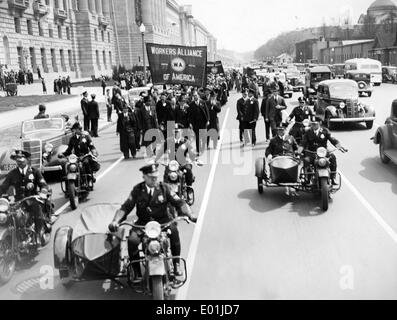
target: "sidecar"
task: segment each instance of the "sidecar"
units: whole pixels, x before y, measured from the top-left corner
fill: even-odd
[[[122,241],[122,236],[109,234],[108,227],[112,220],[116,211],[121,206],[110,204],[101,204],[88,207],[83,211],[79,220],[74,229],[69,226],[65,226],[58,229],[55,235],[54,242],[54,267],[59,270],[59,274],[61,281],[64,286],[69,287],[73,282],[78,281],[100,280],[111,279],[117,282],[117,279],[126,275],[121,273],[120,245]]]
[[[301,185],[299,174],[300,160],[294,157],[290,156],[279,156],[272,159],[269,163],[270,171],[270,175],[269,179],[265,180],[265,158],[257,158],[255,165],[255,176],[257,177],[258,187],[258,192],[262,195],[264,186],[269,187],[292,187],[299,188]]]

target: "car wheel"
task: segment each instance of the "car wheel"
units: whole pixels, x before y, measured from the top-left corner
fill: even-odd
[[[374,121],[367,121],[366,124],[367,129],[369,130],[373,128]]]
[[[263,182],[262,178],[259,178],[258,176],[257,180],[258,186],[258,190],[259,194],[263,194],[264,189],[263,186]]]
[[[386,164],[390,163],[390,159],[385,155],[384,150],[384,144],[383,140],[381,140],[379,146],[379,152],[381,161],[385,164]]]

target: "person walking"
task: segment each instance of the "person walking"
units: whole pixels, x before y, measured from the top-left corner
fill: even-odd
[[[84,124],[84,131],[90,132],[90,121],[88,115],[88,103],[89,105],[88,96],[88,92],[86,91],[84,92],[83,93],[83,97],[81,101],[81,109],[83,114]]]
[[[112,98],[110,96],[110,89],[107,89],[106,92],[106,98],[107,116],[107,120],[108,122],[112,122],[112,109],[113,111],[112,102]]]
[[[88,117],[90,121],[91,127],[91,133],[92,137],[99,137],[98,134],[98,122],[100,114],[99,113],[99,105],[95,100],[96,96],[95,94],[91,94],[91,96],[92,100],[88,103]]]
[[[120,138],[120,151],[123,153],[126,160],[130,158],[130,153],[135,160],[137,154],[136,145],[136,133],[138,130],[138,120],[135,113],[130,111],[129,107],[125,104],[117,122],[117,127],[116,131]]]
[[[104,77],[102,77],[101,82],[101,86],[103,90],[103,96],[105,96],[106,87],[107,85]]]
[[[42,86],[43,94],[47,94],[47,92],[46,83],[44,78],[41,78]]]

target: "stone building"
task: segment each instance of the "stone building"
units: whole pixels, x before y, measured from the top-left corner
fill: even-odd
[[[215,60],[217,47],[217,41],[202,24],[198,20],[194,19],[192,12],[192,6],[188,5],[184,6],[179,5],[175,0],[111,0],[112,4],[112,18],[116,35],[115,42],[115,53],[117,64],[123,65],[127,68],[131,68],[135,66],[143,66],[142,36],[138,28],[142,22],[145,26],[146,30],[144,37],[144,42],[153,43],[195,46],[208,46],[208,60]]]
[[[36,73],[39,66],[43,78],[50,79],[62,75],[69,75],[73,78],[80,78],[103,75],[111,75],[114,62],[114,39],[113,28],[110,18],[110,2],[106,0],[9,0],[0,2],[0,64],[14,70],[29,69]]]
[[[363,24],[370,23],[375,25],[382,24],[387,21],[391,19],[396,23],[397,21],[397,5],[391,0],[377,0],[371,4],[367,11],[367,14],[362,14],[359,19],[359,24]]]

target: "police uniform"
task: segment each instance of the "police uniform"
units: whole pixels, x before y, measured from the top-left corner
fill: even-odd
[[[95,150],[95,147],[90,136],[85,134],[82,134],[78,137],[75,135],[72,136],[69,142],[67,150],[64,153],[65,157],[66,156],[72,155],[73,150],[75,155],[79,157],[83,156],[87,154],[91,151]]]
[[[309,107],[305,106],[303,108],[299,106],[298,106],[294,108],[289,117],[289,120],[292,120],[294,117],[296,122],[293,126],[290,132],[290,134],[296,138],[300,136],[300,132],[303,127],[304,127],[302,123],[303,121],[307,119],[311,120],[311,119],[314,115],[312,111]]]

